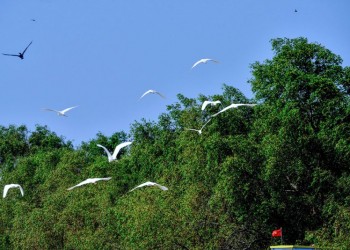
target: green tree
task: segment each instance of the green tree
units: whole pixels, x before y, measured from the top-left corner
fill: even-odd
[[[318,229],[323,220],[323,208],[328,196],[337,191],[335,183],[337,179],[343,171],[349,171],[348,164],[343,164],[345,159],[340,161],[341,156],[337,157],[337,144],[348,141],[349,135],[348,125],[344,125],[343,121],[348,115],[348,99],[347,94],[343,87],[347,69],[341,66],[341,58],[319,44],[308,42],[306,38],[288,39],[272,39],[272,47],[275,54],[272,60],[267,60],[263,63],[256,62],[252,66],[253,77],[251,83],[258,102],[263,103],[258,109],[257,119],[254,125],[254,133],[257,140],[261,141],[260,153],[263,157],[261,177],[265,182],[270,198],[271,211],[269,223],[275,227],[284,226],[286,241],[291,243],[304,238],[305,230]],[[341,135],[336,132],[340,129],[346,133]]]

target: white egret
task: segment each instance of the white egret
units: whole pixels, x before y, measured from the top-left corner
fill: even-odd
[[[146,182],[137,186],[129,191],[130,192],[138,188],[140,188],[146,186],[156,186],[162,190],[164,191],[168,190],[168,188],[164,186],[158,184],[154,182],[148,182],[150,181]]]
[[[107,181],[111,179],[113,177],[108,177],[104,178],[89,178],[82,182],[74,186],[67,189],[67,190],[71,190],[75,188],[86,184],[90,184],[91,183],[96,184],[97,181]]]
[[[251,107],[257,105],[255,104],[232,104],[228,106],[223,109],[217,113],[211,116],[214,117],[223,112],[227,110],[232,108],[236,108],[242,106],[249,106]]]
[[[210,118],[199,130],[195,129],[187,128],[184,129],[187,130],[195,131],[198,132],[201,136],[203,128],[212,120]]]
[[[149,89],[151,90],[146,91],[140,98],[141,100],[145,95],[150,94],[157,94],[161,97],[165,99],[165,96],[163,95],[159,92],[155,90]]]
[[[192,67],[192,69],[198,65],[202,63],[206,64],[207,62],[211,61],[217,63],[219,63],[219,61],[207,58],[203,59],[201,59],[194,63]]]
[[[133,142],[126,142],[122,143],[116,146],[114,151],[112,155],[107,148],[99,144],[97,144],[97,146],[103,148],[107,154],[108,158],[108,161],[111,162],[117,159],[117,156],[121,148],[125,147],[131,144]]]
[[[217,100],[219,101],[204,101],[202,105],[201,110],[203,111],[207,106],[207,105],[211,104],[209,105],[216,106],[217,104],[221,104],[221,101]]]
[[[69,111],[74,108],[79,107],[77,106],[72,106],[74,107],[70,107],[60,111],[58,110],[49,109],[47,108],[43,110],[50,111],[58,113],[57,114],[57,115],[62,116],[68,117],[67,116],[65,113]]]
[[[3,198],[5,198],[9,189],[12,188],[19,188],[22,195],[23,196],[24,196],[24,192],[22,187],[18,184],[9,184],[4,186],[3,194]]]

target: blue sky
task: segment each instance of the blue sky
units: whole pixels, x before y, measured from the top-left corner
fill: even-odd
[[[31,130],[35,130],[35,124],[46,125],[53,131],[78,145],[83,141],[92,140],[99,131],[108,136],[118,131],[128,132],[131,124],[142,119],[156,121],[159,115],[167,110],[165,106],[177,102],[176,94],[181,93],[187,97],[196,98],[200,94],[208,95],[221,94],[223,83],[239,88],[247,97],[253,97],[248,81],[251,77],[250,64],[256,61],[263,61],[272,57],[270,39],[280,37],[294,38],[302,36],[321,44],[343,58],[343,66],[350,66],[350,0],[243,0],[179,0],[175,1],[155,0],[100,0],[2,0],[0,12],[0,53],[19,53],[33,40],[23,59],[0,55],[0,73],[0,124],[6,127],[10,124],[25,125]],[[70,117],[59,117],[54,113],[42,111],[42,108],[63,109],[76,105],[80,106],[66,114]],[[202,58],[212,58],[218,60],[220,64],[205,64],[191,70],[193,63]],[[149,89],[156,89],[168,98],[163,99],[150,94],[139,101],[140,96]]]

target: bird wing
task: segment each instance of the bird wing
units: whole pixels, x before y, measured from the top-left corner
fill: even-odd
[[[87,179],[85,180],[82,182],[81,182],[78,184],[74,186],[67,189],[67,190],[71,190],[77,187],[87,184],[92,182],[92,180],[91,179]]]
[[[4,187],[3,194],[3,198],[5,198],[9,189],[9,188],[13,187],[10,185],[5,185]]]
[[[210,118],[201,128],[201,131],[211,120]]]
[[[23,189],[19,184],[18,187],[19,188],[22,195],[23,197],[24,195],[24,190]]]
[[[61,111],[60,112],[64,114],[65,113],[72,109],[78,107],[76,106],[72,106],[74,107],[70,107],[65,109]]]
[[[93,183],[99,181],[107,181],[113,178],[111,177],[108,177],[104,178],[93,178],[89,179],[91,183]]]
[[[19,188],[23,197],[24,193],[24,192],[22,188],[19,184],[7,184],[9,185],[5,185],[3,193],[3,198],[5,198],[9,189],[12,188]]]
[[[140,188],[146,186],[156,186],[160,188],[160,189],[164,191],[168,190],[168,188],[164,186],[160,185],[157,183],[152,182],[148,181],[148,182],[143,183],[137,186],[129,191],[130,192],[138,188]]]
[[[12,54],[8,54],[2,53],[3,55],[10,56],[15,56],[19,57],[19,55]]]
[[[159,92],[157,90],[155,93],[157,94],[161,97],[165,99],[167,98]]]
[[[193,64],[192,69],[198,65],[199,64],[204,62],[203,59],[201,59],[199,60]]]
[[[106,181],[107,181],[113,178],[111,177],[108,177],[104,178],[95,178],[99,181],[103,181],[101,180]]]
[[[210,101],[204,101],[201,108],[202,111],[205,109],[208,104],[213,103]]]
[[[221,104],[221,101],[219,100],[217,101],[204,101],[202,105],[202,109],[203,111],[206,107],[206,106],[210,104],[213,105]]]
[[[108,177],[104,178],[91,178],[87,179],[85,184],[90,183],[95,183],[99,181],[107,181],[111,179],[113,177]]]
[[[155,91],[151,90],[149,90],[145,92],[140,98],[140,99],[144,97],[146,95]]]
[[[231,108],[236,108],[240,106],[254,106],[257,104],[232,104],[228,106],[223,109],[217,113],[211,116],[214,117],[223,112]]]
[[[116,159],[119,152],[121,148],[125,147],[131,144],[133,142],[125,142],[123,143],[122,143],[116,146],[116,147],[113,153],[112,158],[115,159]]]
[[[138,188],[145,187],[143,186],[148,186],[155,185],[155,183],[151,182],[148,181],[148,182],[143,183],[137,186],[129,191],[130,192]]]
[[[211,116],[214,117],[223,112],[224,112],[229,109],[233,108],[235,107],[231,105],[233,104],[230,105],[226,107],[220,111],[213,115]]]
[[[239,103],[241,104],[231,104],[232,107],[235,108],[242,106],[250,106],[251,107],[257,105],[255,104],[245,104]]]
[[[67,189],[67,190],[71,190],[77,187],[87,184],[91,183],[95,183],[95,182],[103,180],[106,181],[110,180],[113,177],[108,177],[104,178],[89,178],[78,184],[72,187]]]
[[[247,106],[252,107],[258,105],[256,104],[243,104],[243,106]]]
[[[199,132],[199,130],[195,129],[188,128],[184,128],[185,130],[189,130]]]
[[[103,148],[106,153],[107,153],[108,159],[112,159],[112,155],[111,154],[107,148],[99,144],[97,144],[97,146]]]
[[[236,108],[240,106],[247,105],[245,104],[237,103],[239,104],[232,104],[229,106],[233,106],[231,107]]]
[[[47,111],[51,111],[54,112],[59,113],[59,111],[51,109],[45,108],[43,110]]]
[[[154,182],[155,185],[161,189],[161,190],[166,191],[168,190],[168,188],[159,184],[155,183]]]
[[[22,53],[23,56],[24,54],[28,48],[32,43],[32,40],[27,47],[26,47]]]

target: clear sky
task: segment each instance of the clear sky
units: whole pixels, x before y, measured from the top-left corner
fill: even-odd
[[[249,98],[253,97],[248,81],[251,77],[250,64],[272,58],[270,39],[281,37],[294,38],[302,36],[321,44],[343,58],[343,66],[350,66],[350,0],[180,0],[174,1],[156,0],[2,0],[0,11],[0,53],[18,54],[32,41],[23,61],[16,57],[0,55],[0,124],[4,126],[25,124],[32,131],[36,124],[47,125],[49,129],[71,141],[76,145],[94,138],[99,131],[108,136],[118,131],[129,132],[131,124],[142,119],[156,121],[161,113],[166,112],[166,106],[177,101],[176,95],[180,93],[188,97],[195,98],[202,94],[207,95],[222,94],[222,83],[238,88]],[[59,117],[54,113],[41,110],[45,107],[60,110],[76,105],[80,106],[67,113],[68,117]],[[200,58],[210,58],[218,60],[218,64],[203,64],[191,70],[191,66]],[[164,99],[150,94],[139,101],[140,96],[149,89],[157,90],[168,98]]]

